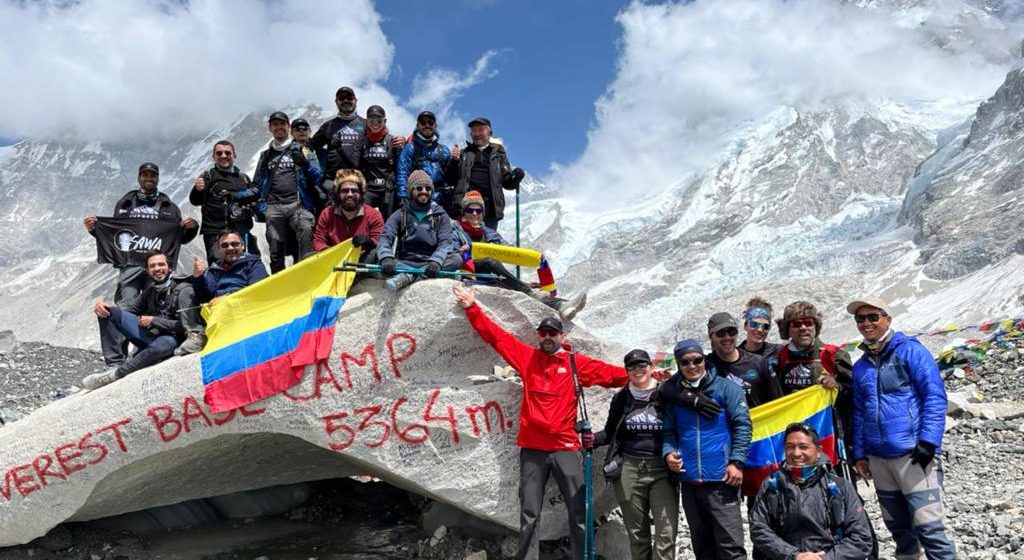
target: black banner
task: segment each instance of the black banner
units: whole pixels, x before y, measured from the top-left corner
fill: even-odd
[[[148,256],[154,253],[161,252],[166,254],[171,268],[175,268],[181,243],[181,230],[179,222],[158,219],[98,217],[95,224],[94,231],[97,247],[97,262],[108,263],[118,266],[138,265],[144,267]]]

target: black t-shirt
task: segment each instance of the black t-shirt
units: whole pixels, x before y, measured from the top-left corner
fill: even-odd
[[[759,350],[754,351],[747,348],[747,340],[745,340],[740,346],[740,350],[763,357],[767,362],[769,370],[774,372],[779,362],[779,353],[784,345],[768,342],[764,342]]]
[[[651,400],[641,401],[631,398],[632,404],[625,413],[620,430],[619,440],[623,454],[638,457],[660,457],[663,438],[663,428],[661,411]],[[624,390],[629,391],[628,387]]]
[[[739,358],[733,362],[726,362],[712,352],[706,356],[706,360],[711,368],[713,368],[718,376],[731,380],[744,389],[749,409],[783,396],[778,381],[769,369],[766,360],[760,356],[739,350]]]
[[[297,174],[299,170],[292,158],[290,150],[278,151],[271,148],[272,152],[267,164],[267,171],[270,181],[268,193],[268,203],[275,204],[286,204],[295,202],[298,198],[298,190]]]
[[[791,347],[787,349],[787,363],[778,368],[778,378],[784,394],[789,394],[813,386],[821,374],[822,365],[816,348],[812,346],[802,351],[796,350]]]
[[[393,136],[387,133],[379,142],[372,142],[365,137],[363,141],[360,166],[367,181],[367,190],[376,193],[383,193],[389,185],[393,186],[395,178],[395,164],[396,158],[391,144]]]

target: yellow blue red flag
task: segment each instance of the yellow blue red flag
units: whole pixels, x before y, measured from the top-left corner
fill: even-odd
[[[206,402],[214,412],[227,411],[258,401],[287,389],[300,382],[305,366],[328,360],[333,340],[335,323],[355,274],[333,270],[343,261],[358,261],[359,250],[346,241],[252,285],[204,306],[202,313],[206,320],[208,341],[200,356]]]
[[[837,391],[825,389],[819,384],[754,408],[750,410],[752,425],[752,439],[743,477],[743,493],[754,497],[765,479],[777,470],[785,458],[783,437],[786,429],[791,423],[804,423],[814,428],[820,437],[821,447],[832,463],[836,465],[836,437],[833,418],[833,407]]]

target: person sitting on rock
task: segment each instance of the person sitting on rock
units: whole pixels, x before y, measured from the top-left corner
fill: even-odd
[[[361,171],[344,169],[337,172],[332,193],[335,201],[323,210],[318,218],[313,235],[313,250],[319,252],[351,238],[353,245],[361,249],[360,262],[375,263],[377,243],[384,229],[384,218],[379,210],[363,203],[366,190],[366,181]]]
[[[218,241],[219,249],[223,256],[221,260],[215,262],[210,266],[200,258],[195,257],[192,274],[196,297],[198,303],[206,303],[240,290],[269,276],[267,270],[261,259],[246,252],[240,234],[236,232],[230,231],[221,234]]]
[[[814,428],[804,423],[789,424],[784,433],[785,460],[780,469],[765,480],[755,499],[755,503],[750,516],[750,535],[754,548],[770,560],[866,559],[870,557],[872,546],[872,533],[867,515],[851,481],[837,476],[831,471],[828,458],[822,453],[818,434]]]
[[[470,324],[484,341],[494,349],[519,375],[524,385],[517,444],[520,448],[519,461],[520,531],[519,548],[515,558],[536,560],[539,556],[539,534],[538,527],[546,484],[550,475],[555,477],[567,507],[573,559],[583,558],[584,540],[585,502],[583,463],[579,451],[581,447],[593,448],[595,435],[591,432],[584,432],[582,439],[575,429],[577,418],[577,402],[574,379],[582,386],[623,387],[629,382],[625,369],[579,353],[574,353],[566,343],[562,323],[555,317],[546,317],[537,325],[538,345],[534,347],[520,340],[493,322],[475,302],[475,287],[463,288],[457,286],[453,289],[457,303],[465,312]]]
[[[775,371],[775,366],[778,362],[778,354],[782,347],[781,344],[767,342],[767,336],[771,329],[773,312],[772,305],[761,297],[755,296],[748,301],[744,313],[744,327],[747,337],[739,346],[739,350],[758,355],[767,360],[767,365],[770,371]]]
[[[500,287],[521,292],[555,309],[564,320],[571,320],[586,304],[586,292],[566,299],[552,297],[546,292],[535,289],[515,276],[500,262],[492,258],[470,259],[472,242],[482,242],[503,245],[509,245],[501,235],[482,221],[486,206],[484,200],[478,191],[469,191],[462,199],[462,217],[457,221],[453,221],[466,268],[473,272],[493,274],[501,277],[494,282]]]
[[[439,205],[431,200],[434,182],[422,169],[411,172],[408,182],[410,198],[408,205],[390,216],[379,239],[377,254],[382,273],[387,277],[386,286],[393,293],[412,283],[417,278],[409,272],[396,273],[396,265],[423,269],[423,276],[435,279],[440,271],[458,271],[463,263],[449,217]]]
[[[176,347],[186,338],[187,333],[203,332],[192,284],[186,281],[180,281],[171,277],[172,269],[164,253],[155,253],[147,258],[146,271],[152,282],[134,301],[124,306],[116,306],[104,301],[95,302],[94,310],[99,322],[101,345],[104,349],[119,342],[119,338],[111,335],[119,333],[140,350],[122,363],[114,366],[104,372],[87,376],[82,382],[85,389],[92,390],[111,383],[133,372],[155,364],[172,356]]]

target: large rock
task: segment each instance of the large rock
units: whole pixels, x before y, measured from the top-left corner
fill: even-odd
[[[3,481],[0,485],[0,545],[24,544],[62,522],[95,519],[183,501],[275,485],[365,473],[512,529],[518,529],[518,450],[515,444],[522,387],[514,381],[475,382],[468,377],[490,376],[501,359],[475,334],[451,296],[452,281],[417,282],[395,298],[371,280],[359,285],[341,311],[328,368],[307,368],[301,384],[284,393],[230,413],[212,414],[204,404],[198,356],[175,358],[98,390],[57,401],[0,430]],[[535,325],[551,310],[516,292],[483,288],[478,299],[493,318],[526,341],[533,342]],[[598,341],[575,327],[568,334],[580,351],[617,362],[625,349]],[[564,508],[552,480],[542,523],[547,538],[558,536],[566,527]],[[586,391],[594,425],[602,427],[611,391],[597,388]],[[595,477],[598,512],[610,509],[615,500],[599,475]]]

